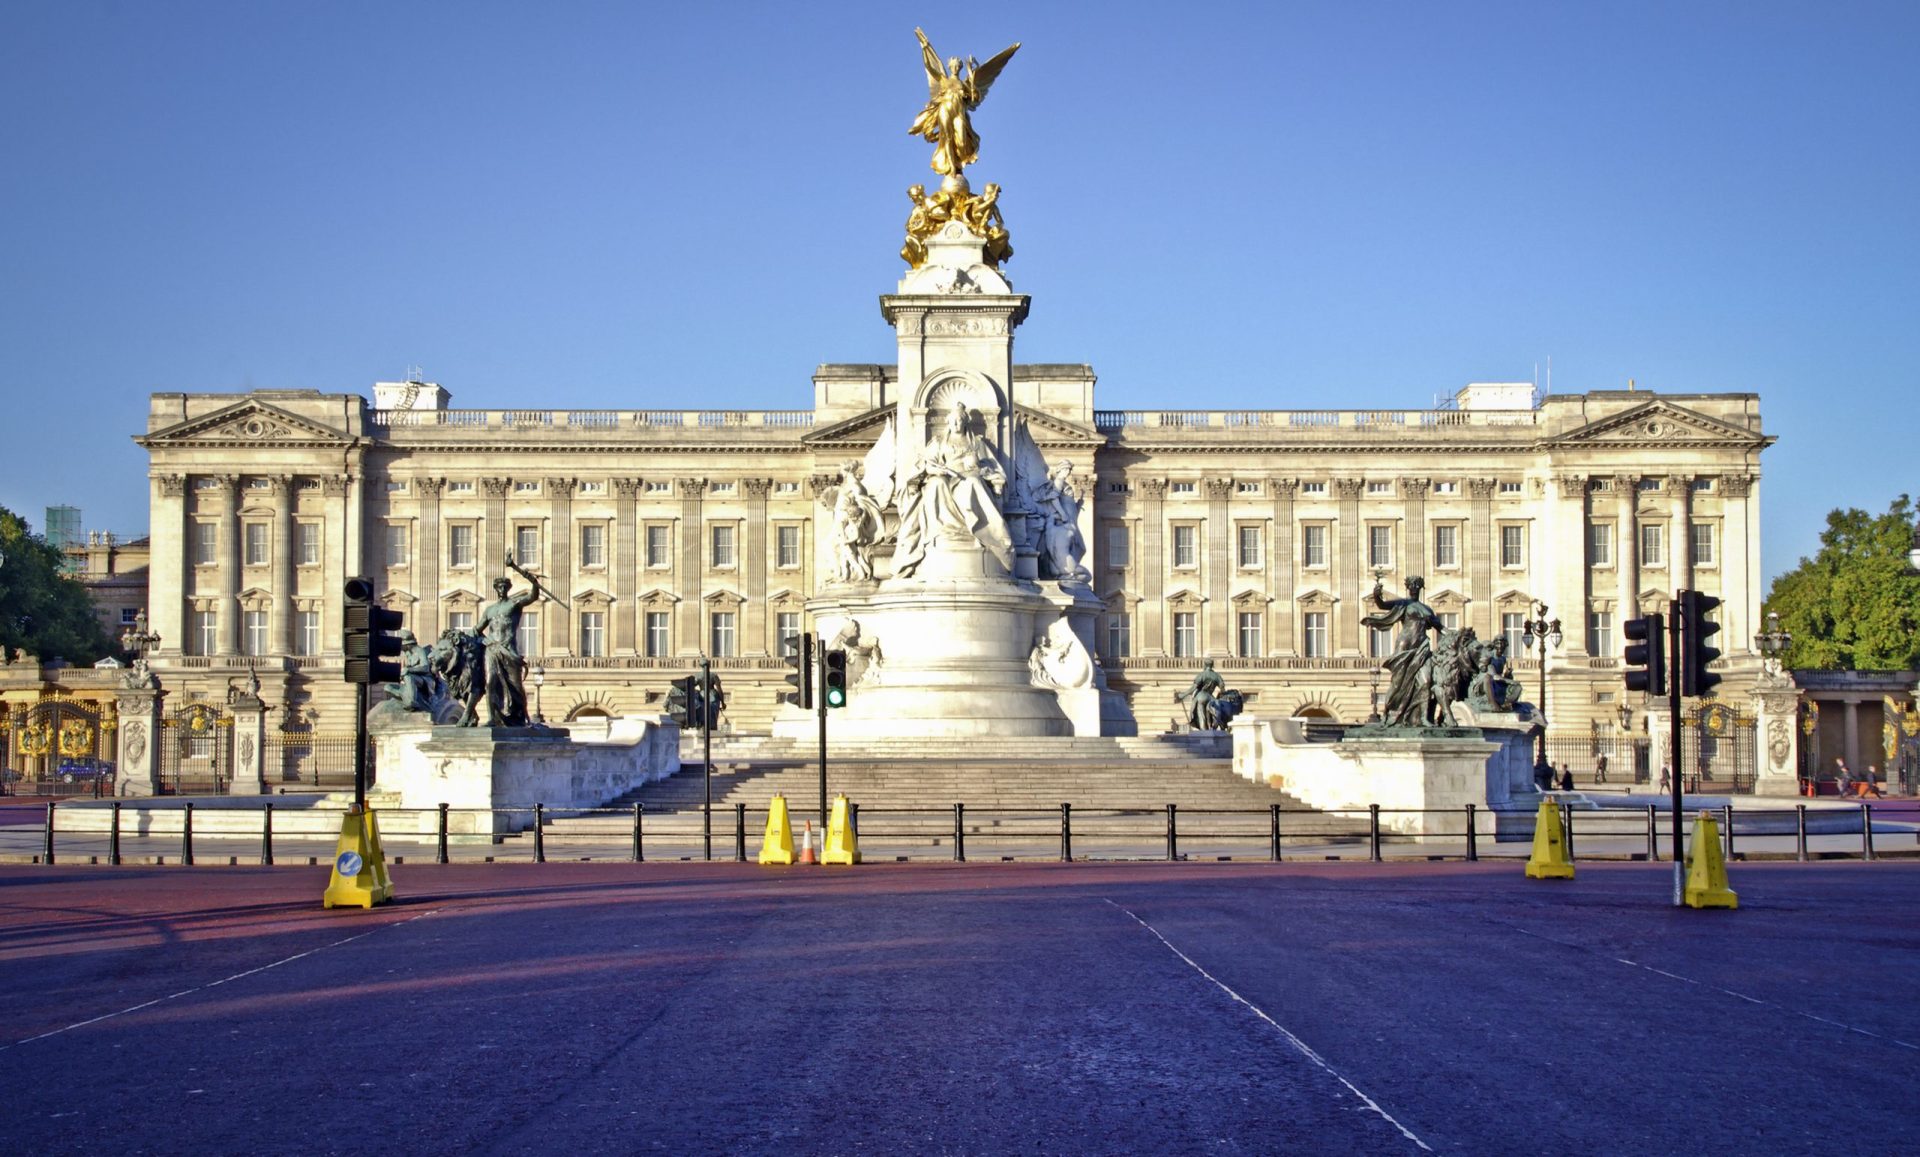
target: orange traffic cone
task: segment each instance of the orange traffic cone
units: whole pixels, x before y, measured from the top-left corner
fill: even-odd
[[[813,865],[817,863],[814,852],[813,836],[810,819],[805,824],[802,836],[802,845],[797,864],[802,865]]]

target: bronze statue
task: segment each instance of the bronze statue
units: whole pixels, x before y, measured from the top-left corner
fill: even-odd
[[[948,58],[945,67],[922,30],[916,28],[929,86],[929,100],[908,131],[935,145],[931,168],[947,177],[959,177],[965,166],[978,161],[980,139],[971,126],[970,113],[980,105],[998,75],[1021,45],[1017,42],[982,65],[973,58]]]
[[[1206,659],[1202,669],[1194,678],[1187,692],[1175,694],[1175,700],[1186,704],[1188,724],[1195,730],[1223,730],[1229,721],[1242,710],[1244,701],[1242,693],[1227,688],[1224,680],[1215,669],[1214,659]]]
[[[1382,713],[1383,721],[1387,726],[1422,727],[1434,723],[1433,652],[1429,634],[1441,629],[1437,614],[1421,600],[1425,581],[1416,575],[1407,579],[1407,598],[1387,599],[1379,580],[1368,598],[1382,609],[1381,613],[1363,617],[1362,624],[1373,629],[1401,628],[1394,652],[1383,664],[1392,677]]]
[[[485,675],[485,647],[476,632],[447,628],[432,649],[432,665],[445,683],[449,697],[460,707],[460,713],[454,722],[456,726],[475,727],[479,721],[478,704],[486,696]]]

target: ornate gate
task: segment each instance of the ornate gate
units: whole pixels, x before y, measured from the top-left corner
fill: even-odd
[[[1758,765],[1757,719],[1722,703],[1706,703],[1683,715],[1681,722],[1682,757],[1680,770],[1687,790],[1745,793],[1753,791]]]
[[[222,794],[231,783],[231,757],[232,719],[210,704],[195,703],[163,718],[159,755],[160,790],[165,794]]]
[[[110,757],[115,720],[110,707],[62,694],[47,695],[22,711],[0,716],[0,732],[5,732],[5,770],[9,790],[21,794],[52,795],[111,793],[114,765]]]

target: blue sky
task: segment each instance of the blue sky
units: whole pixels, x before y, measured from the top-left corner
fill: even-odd
[[[974,178],[1002,183],[1017,288],[1035,298],[1018,357],[1094,364],[1102,407],[1422,408],[1468,381],[1552,378],[1555,390],[1757,391],[1777,446],[1765,456],[1765,571],[1775,575],[1814,549],[1826,510],[1920,490],[1911,466],[1920,318],[1920,5],[1820,3],[973,5],[826,4],[12,3],[0,11],[0,396],[0,502],[39,523],[48,503],[81,505],[89,528],[145,531],[143,428],[148,392],[291,387],[360,391],[417,363],[463,406],[806,408],[817,362],[889,360],[893,347],[874,300],[894,284],[905,186],[927,179],[929,147],[904,132],[925,94],[912,29],[922,23],[941,52],[988,56],[1016,39],[1025,45],[976,118],[985,144]]]

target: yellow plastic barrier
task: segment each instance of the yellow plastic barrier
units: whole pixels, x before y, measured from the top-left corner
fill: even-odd
[[[329,885],[323,895],[323,907],[354,906],[365,908],[391,900],[394,893],[381,846],[375,814],[371,810],[363,812],[355,808],[346,814],[336,846]]]
[[[1575,869],[1569,857],[1558,807],[1552,796],[1542,800],[1536,819],[1533,848],[1525,869],[1525,877],[1535,879],[1574,879]]]
[[[1738,909],[1737,894],[1730,889],[1717,824],[1710,813],[1704,810],[1698,813],[1689,842],[1684,900],[1686,906],[1697,909],[1708,907]]]
[[[770,801],[768,818],[762,845],[758,858],[760,864],[792,865],[794,861],[794,846],[787,804],[784,795],[775,794]]]
[[[851,825],[848,801],[846,795],[838,795],[832,802],[829,822],[821,860],[823,864],[839,864],[852,865],[860,863],[856,836]]]

